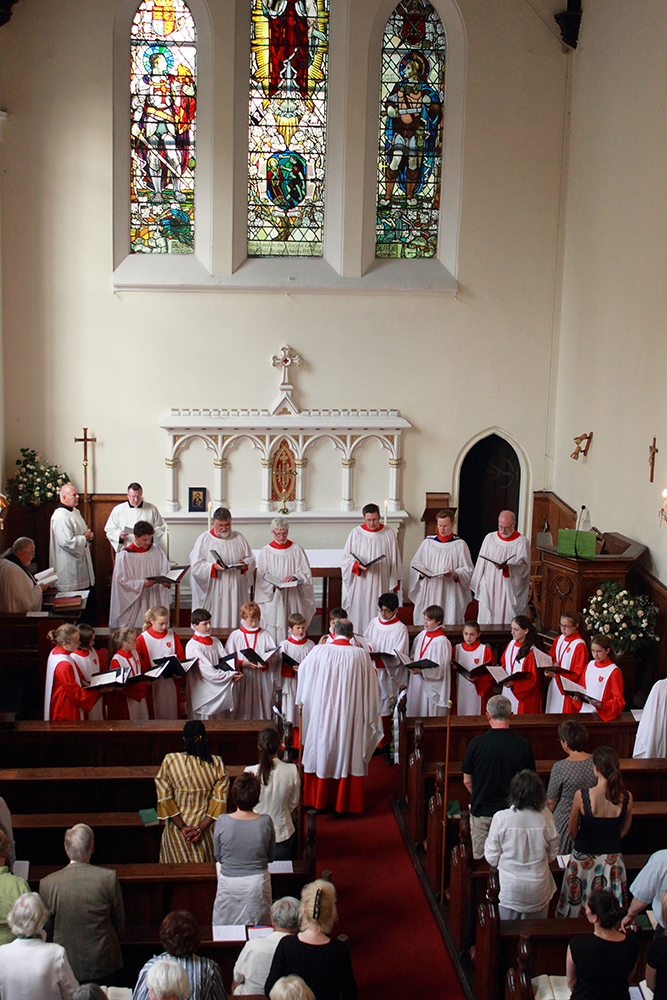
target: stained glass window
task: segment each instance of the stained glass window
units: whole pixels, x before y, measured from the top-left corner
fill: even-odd
[[[383,39],[381,80],[377,208],[376,256],[384,258],[435,257],[437,252],[442,154],[442,125],[444,96],[446,40],[443,26],[434,8],[425,0],[401,0],[388,19]]]
[[[249,169],[248,256],[323,256],[325,152],[326,144],[329,0],[252,0],[252,21],[249,108]]]
[[[131,35],[131,137],[130,244],[132,253],[192,253],[194,249],[195,113],[196,109],[196,29],[193,17],[184,0],[142,0],[133,19]]]

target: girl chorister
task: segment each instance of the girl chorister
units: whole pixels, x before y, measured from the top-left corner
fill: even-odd
[[[584,675],[589,659],[588,647],[580,631],[583,627],[581,615],[575,612],[567,612],[560,616],[560,635],[552,644],[549,654],[554,662],[567,672],[566,676],[575,683],[582,684]],[[546,670],[544,675],[552,677],[548,690],[545,709],[545,713],[568,713],[578,711],[578,707],[573,703],[570,695],[565,693],[559,675]]]
[[[143,626],[144,631],[137,637],[137,649],[143,673],[152,668],[157,659],[174,655],[180,660],[186,659],[180,639],[169,626],[169,610],[164,606],[153,606],[146,611]],[[172,677],[158,679],[152,682],[147,698],[151,717],[155,719],[176,719],[180,717],[178,701],[178,690],[177,681]]]
[[[83,712],[89,711],[95,704],[100,696],[99,692],[86,690],[87,680],[72,658],[72,654],[79,646],[79,633],[76,626],[65,624],[47,634],[54,647],[47,663],[45,698],[45,719],[52,721],[74,721],[83,719]]]
[[[606,636],[599,634],[591,638],[591,650],[593,658],[588,665],[581,682],[589,696],[595,700],[593,704],[572,700],[576,711],[578,705],[580,713],[591,713],[597,711],[599,717],[605,721],[611,721],[619,716],[625,705],[623,675],[615,663],[615,655],[610,641]]]
[[[127,719],[134,721],[147,721],[149,716],[145,698],[147,681],[135,681],[126,685],[118,694],[114,693],[108,696],[108,709],[110,718]],[[114,632],[109,645],[110,660],[109,669],[113,670],[122,666],[129,666],[131,671],[130,677],[140,677],[143,671],[137,648],[137,638],[139,630],[133,627],[123,627]]]

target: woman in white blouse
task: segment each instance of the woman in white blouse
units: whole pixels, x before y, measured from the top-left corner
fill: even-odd
[[[282,735],[273,727],[268,727],[260,732],[258,739],[259,763],[246,769],[260,778],[261,790],[259,802],[255,807],[255,812],[268,815],[272,818],[275,830],[276,842],[276,860],[288,860],[292,858],[296,836],[292,814],[298,805],[300,790],[300,780],[297,766],[278,760],[278,754]]]
[[[499,915],[501,920],[545,918],[548,914],[549,903],[557,888],[549,866],[558,853],[559,837],[552,815],[546,807],[546,795],[544,786],[536,772],[525,768],[513,777],[509,792],[510,808],[496,813],[493,817],[485,849],[485,857],[489,864],[498,867],[500,884]]]
[[[49,914],[37,893],[25,893],[15,901],[7,917],[8,924],[15,937],[14,941],[0,947],[0,996],[5,1000],[59,1000],[69,997],[79,984],[72,971],[64,948],[58,944],[45,942],[40,933]]]

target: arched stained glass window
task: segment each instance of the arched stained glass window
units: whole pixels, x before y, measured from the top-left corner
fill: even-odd
[[[252,0],[252,19],[249,118],[248,256],[323,256],[325,155],[326,143],[329,0]]]
[[[442,157],[442,126],[444,98],[446,41],[443,25],[433,7],[425,0],[401,0],[388,19],[383,38],[380,101],[376,250],[376,256],[384,258],[435,257],[437,253]]]
[[[192,253],[194,248],[195,113],[196,109],[196,28],[191,12],[184,0],[142,0],[133,19],[131,35],[131,113],[130,244],[132,253]]]

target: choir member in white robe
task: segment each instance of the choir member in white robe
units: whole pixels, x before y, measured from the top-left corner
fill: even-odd
[[[242,672],[218,669],[217,665],[225,654],[225,648],[219,639],[211,635],[212,621],[210,612],[205,609],[195,609],[192,613],[191,622],[194,633],[186,646],[185,653],[186,659],[197,659],[197,663],[186,674],[186,701],[188,718],[201,720],[231,718],[233,714],[235,689],[234,685],[242,680]]]
[[[612,659],[614,655],[610,640],[606,636],[597,634],[591,638],[591,651],[593,658],[588,664],[581,683],[595,703],[579,702],[573,697],[573,705],[580,706],[579,711],[583,714],[596,712],[603,721],[611,721],[620,715],[625,706],[623,674]]]
[[[7,613],[20,614],[41,609],[43,591],[49,586],[37,584],[28,567],[35,557],[35,546],[32,539],[25,537],[19,537],[0,559],[0,612]]]
[[[237,653],[237,666],[243,671],[243,676],[235,691],[234,719],[246,719],[271,720],[272,716],[276,678],[275,656],[271,654],[276,650],[276,643],[271,634],[260,626],[260,608],[256,602],[249,602],[241,607],[241,627],[230,634],[226,644],[226,653]],[[241,655],[242,649],[251,649],[268,664],[268,668],[253,664]]]
[[[307,625],[304,617],[298,613],[294,613],[288,618],[289,636],[279,644],[278,663],[276,682],[277,686],[281,691],[281,711],[286,720],[299,729],[299,714],[296,696],[298,677],[298,666],[314,646],[314,642],[306,637],[306,631]],[[281,658],[284,653],[296,662],[297,666],[291,666],[282,662]]]
[[[457,672],[457,691],[456,714],[461,716],[466,715],[480,715],[485,713],[488,700],[493,694],[492,677],[487,673],[470,680]],[[492,664],[492,652],[489,646],[480,642],[481,633],[477,622],[467,621],[463,629],[463,642],[456,645],[453,654],[453,659],[467,670],[472,670],[484,664]]]
[[[241,533],[233,530],[231,513],[227,508],[221,507],[214,511],[212,528],[198,537],[189,557],[193,608],[204,608],[212,613],[212,628],[234,628],[239,620],[240,607],[249,600],[256,560],[246,539]],[[244,568],[228,568],[242,563]],[[220,557],[222,563],[218,562],[216,555]]]
[[[351,644],[352,623],[340,620],[335,626],[337,635],[333,643],[315,646],[300,665],[296,702],[303,703],[302,732],[304,783],[304,805],[317,808],[333,808],[338,812],[363,812],[363,778],[368,772],[369,762],[383,735],[379,705],[379,692],[377,676],[368,653],[360,647]]]
[[[369,622],[376,616],[377,602],[382,593],[397,590],[402,576],[402,562],[398,547],[396,534],[391,528],[381,524],[379,508],[374,504],[368,504],[362,508],[364,523],[354,528],[349,535],[344,548],[342,562],[342,602],[357,632],[363,634]],[[366,568],[365,563],[384,555],[381,560]]]
[[[49,562],[59,577],[55,588],[60,592],[86,589],[93,586],[95,579],[89,543],[93,540],[93,532],[88,527],[78,509],[79,495],[74,486],[70,482],[60,488],[60,503],[52,515],[50,525],[50,543]]]
[[[439,606],[431,606],[424,611],[424,629],[415,639],[412,650],[412,660],[430,659],[437,666],[410,670],[407,693],[406,714],[410,717],[429,717],[445,715],[450,695],[450,674],[452,651],[451,643],[442,629],[444,614]]]
[[[560,635],[553,643],[548,654],[556,664],[567,672],[568,679],[582,685],[585,671],[589,661],[589,652],[585,642],[578,630],[583,621],[583,617],[574,611],[560,615]],[[545,713],[570,713],[579,710],[572,703],[570,695],[565,693],[560,676],[545,669],[545,676],[552,677],[547,693]]]
[[[143,722],[149,720],[149,715],[146,697],[148,682],[137,680],[117,692],[113,691],[108,697],[108,718],[127,719]],[[109,671],[122,667],[129,667],[131,678],[141,678],[143,671],[137,648],[138,628],[124,627],[115,631],[112,637],[109,649],[111,656]]]
[[[400,678],[395,650],[409,655],[409,635],[407,626],[397,618],[398,598],[394,593],[388,592],[380,596],[378,600],[379,616],[371,620],[366,629],[365,638],[372,653],[387,653],[386,661],[381,657],[372,659],[377,672],[380,696],[380,708],[383,719],[390,717],[390,697],[397,694]]]
[[[133,529],[138,520],[150,522],[155,527],[154,540],[157,545],[161,542],[166,531],[166,525],[157,507],[143,499],[143,489],[139,483],[133,482],[127,488],[127,500],[115,506],[110,513],[105,526],[105,534],[115,552],[135,540]],[[125,528],[131,529],[128,533]]]
[[[170,570],[169,563],[163,550],[153,544],[153,526],[148,522],[137,522],[134,542],[124,548],[116,557],[112,578],[109,623],[111,628],[126,626],[142,627],[145,613],[153,606],[161,604],[169,590],[167,585],[151,582],[147,577],[163,575]]]
[[[503,511],[499,516],[497,532],[489,533],[483,541],[471,581],[471,587],[479,603],[478,620],[480,624],[507,624],[516,616],[525,614],[528,602],[530,579],[530,540],[515,530],[515,515],[510,511]]]
[[[634,758],[658,758],[667,756],[667,679],[658,680],[653,686],[646,701],[638,726],[633,753]]]
[[[180,639],[169,626],[169,609],[161,605],[154,605],[146,611],[143,623],[143,630],[137,639],[137,649],[144,673],[154,667],[158,659],[174,655],[180,660],[186,659]],[[150,718],[158,720],[179,719],[179,701],[178,697],[180,682],[173,677],[161,677],[151,682],[147,700]]]
[[[414,623],[422,622],[425,608],[432,605],[442,606],[444,613],[444,621],[448,624],[462,624],[465,620],[466,609],[471,599],[470,582],[473,572],[473,566],[467,543],[453,533],[453,516],[451,511],[442,510],[437,513],[437,534],[426,538],[420,545],[412,561],[410,575],[409,596],[414,604]]]
[[[316,609],[312,579],[312,572],[305,550],[300,546],[288,540],[289,525],[285,518],[279,517],[271,520],[271,529],[275,539],[261,550],[258,557],[255,590],[255,598],[261,609],[263,626],[272,634],[276,644],[287,636],[287,620],[293,612],[301,612],[309,626]],[[296,586],[281,589],[264,579],[266,573],[281,583],[299,581]]]
[[[77,648],[79,641],[79,634],[76,626],[69,624],[62,624],[59,628],[48,633],[47,637],[52,644],[52,649],[47,660],[45,676],[44,720],[51,720],[51,707],[55,670],[60,663],[65,662],[70,663],[75,679],[77,675],[77,669],[71,655]]]

